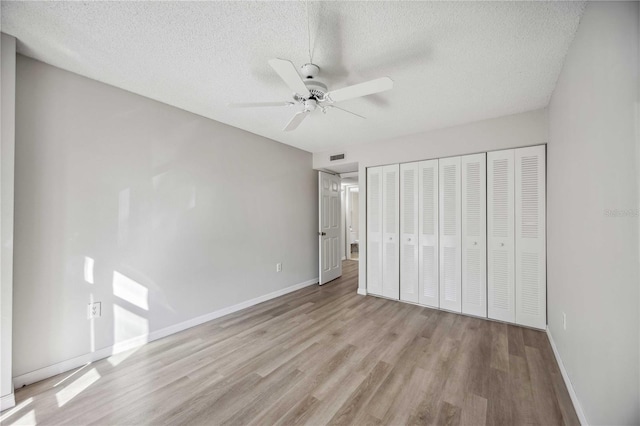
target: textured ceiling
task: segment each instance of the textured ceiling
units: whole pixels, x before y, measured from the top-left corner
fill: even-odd
[[[325,116],[318,109],[292,133],[281,132],[296,108],[228,109],[229,102],[290,100],[291,93],[267,63],[268,58],[286,58],[298,65],[308,62],[307,17],[305,2],[10,2],[2,0],[1,29],[19,39],[18,52],[53,65],[311,152],[368,142],[539,108],[547,105],[585,4],[578,2],[308,2],[313,60],[321,69],[320,78],[332,89],[388,75],[396,82],[392,91],[344,102],[339,105],[367,117],[366,121],[332,108]]]

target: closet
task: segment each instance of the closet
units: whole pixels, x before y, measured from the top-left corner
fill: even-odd
[[[461,256],[462,272],[461,282],[462,300],[462,313],[483,317],[487,316],[487,282],[486,267],[487,263],[486,236],[486,157],[484,153],[473,155],[463,156],[461,160],[462,222]]]
[[[371,294],[460,313],[540,328],[546,326],[545,146],[530,147],[367,168],[367,291]]]
[[[546,178],[545,153],[544,146],[537,146],[515,150],[515,279],[516,323],[537,328],[546,328],[546,323]]]
[[[419,219],[419,185],[418,181],[419,173],[419,163],[408,163],[400,165],[400,246],[400,300],[416,303],[420,303],[419,290],[419,256],[420,246],[418,217]]]
[[[399,164],[372,168],[367,169],[367,277],[367,291],[372,294],[395,299],[399,299],[399,222]]]
[[[439,211],[438,188],[439,166],[437,159],[419,162],[418,216],[419,230],[419,269],[418,273],[419,281],[419,303],[426,306],[439,308],[439,239]]]
[[[461,157],[452,157],[439,160],[439,187],[440,227],[439,232],[440,236],[439,253],[440,272],[439,276],[440,290],[440,297],[439,304],[440,308],[461,313],[461,198],[461,178],[460,174]]]

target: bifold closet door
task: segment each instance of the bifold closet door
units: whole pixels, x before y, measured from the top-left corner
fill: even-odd
[[[516,323],[537,328],[544,329],[546,325],[546,278],[545,205],[545,146],[535,146],[515,150],[515,281]]]
[[[486,157],[483,153],[461,157],[462,179],[462,279],[462,312],[466,314],[483,317],[487,316],[486,294],[487,290],[486,281]]]
[[[419,304],[439,308],[439,226],[438,217],[439,213],[438,186],[439,170],[437,159],[419,162],[419,192],[418,196],[419,218]]]
[[[382,268],[382,295],[388,298],[399,299],[399,164],[383,166],[382,175],[382,215],[383,237]]]
[[[382,282],[382,207],[383,202],[382,189],[382,183],[383,167],[367,168],[367,179],[366,183],[367,191],[367,204],[366,208],[367,216],[367,251],[366,249],[367,292],[374,295],[383,295]]]
[[[419,250],[418,223],[419,211],[418,199],[419,163],[415,163],[400,164],[400,300],[416,303],[419,303],[419,264],[418,260]]]
[[[488,318],[509,322],[515,322],[515,287],[514,268],[515,264],[514,207],[514,150],[487,152],[487,213],[488,217],[487,238],[487,256]]]
[[[440,251],[439,255],[440,261],[440,308],[457,312],[461,312],[461,189],[461,157],[452,157],[439,160],[439,202],[440,212],[439,216],[440,222]]]

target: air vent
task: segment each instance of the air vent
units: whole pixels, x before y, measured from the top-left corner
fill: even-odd
[[[339,154],[335,155],[331,155],[330,157],[330,161],[332,161],[341,160],[345,158],[345,154]]]

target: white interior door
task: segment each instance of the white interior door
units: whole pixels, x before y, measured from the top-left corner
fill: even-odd
[[[461,161],[460,157],[452,157],[439,160],[439,172],[440,244],[439,256],[440,260],[440,308],[461,313],[461,298]]]
[[[546,285],[545,198],[545,146],[535,146],[515,150],[515,281],[516,323],[541,329],[546,327]]]
[[[341,250],[340,244],[341,230],[341,184],[339,176],[323,172],[319,172],[319,225],[320,229],[319,234],[319,266],[319,284],[321,285],[339,277],[342,275]]]
[[[488,276],[488,318],[509,322],[515,322],[515,291],[514,268],[515,264],[514,253],[515,238],[514,233],[514,150],[487,152],[487,177],[488,181],[487,190],[488,238],[488,262],[487,266]]]
[[[419,264],[418,260],[419,250],[419,225],[418,221],[419,215],[418,191],[419,169],[419,162],[400,164],[400,287],[400,299],[406,301],[417,303],[419,302]]]
[[[482,154],[469,155],[461,157],[462,177],[462,306],[462,312],[466,314],[483,317],[487,317],[486,295],[487,291],[486,282],[486,155]]]
[[[382,274],[383,278],[382,282],[383,296],[388,298],[399,299],[399,164],[383,166],[382,179],[383,183],[382,187],[383,203],[382,217],[383,231],[383,258]]]
[[[367,236],[366,243],[367,293],[375,295],[382,296],[382,206],[382,173],[383,167],[372,167],[367,169],[366,184],[367,189],[366,198],[366,217],[367,215],[366,228]]]
[[[439,308],[439,242],[438,215],[439,211],[438,204],[438,159],[419,162],[419,195],[418,199],[419,211],[419,304]]]

